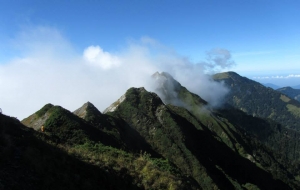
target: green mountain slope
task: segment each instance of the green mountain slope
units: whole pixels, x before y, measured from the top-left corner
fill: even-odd
[[[218,112],[219,113],[235,126],[237,126],[243,130],[246,135],[251,135],[257,139],[268,147],[272,149],[272,151],[281,154],[281,158],[291,160],[294,162],[299,162],[300,154],[300,150],[299,141],[300,135],[299,131],[292,129],[287,128],[276,122],[272,120],[268,119],[263,119],[258,117],[254,117],[247,115],[243,112],[237,109],[228,107],[227,108],[219,109]]]
[[[293,129],[300,130],[300,126],[299,122],[300,116],[300,104],[299,102],[288,97],[275,90],[266,87],[260,84],[245,77],[242,77],[236,73],[232,72],[227,72],[225,73],[220,73],[213,76],[216,81],[224,82],[230,90],[230,91],[226,98],[226,102],[231,105],[241,110],[250,115],[264,118],[268,118],[273,120],[285,126]]]
[[[49,143],[49,137],[45,134],[40,133],[26,127],[17,120],[13,118],[0,114],[0,151],[1,155],[0,162],[0,188],[5,189],[89,189],[144,189],[135,185],[131,176],[126,172],[115,170],[110,166],[106,165],[98,166],[88,161],[86,155],[81,155],[84,159],[75,156],[75,151],[79,148],[62,148]],[[109,154],[105,153],[104,156],[110,158]],[[134,159],[129,160],[134,161]]]
[[[156,94],[147,92],[144,88],[135,89],[131,88],[125,94],[122,102],[114,103],[114,110],[107,114],[123,119],[133,128],[137,130],[156,151],[172,162],[185,173],[193,177],[203,189],[226,188],[231,189],[235,188],[238,189],[247,186],[258,187],[262,189],[283,188],[289,188],[280,179],[275,180],[270,171],[275,168],[281,170],[277,176],[278,178],[283,179],[288,183],[293,186],[293,180],[288,178],[288,172],[274,159],[274,155],[267,153],[266,149],[257,147],[265,147],[257,141],[251,142],[244,141],[239,134],[235,134],[235,138],[229,136],[235,132],[226,132],[231,127],[223,128],[220,135],[211,130],[194,115],[186,109],[170,105],[164,105]],[[266,158],[257,160],[251,156],[253,150],[264,153]],[[223,123],[218,119],[211,117],[209,119],[222,123],[218,126],[211,125],[211,127],[221,128],[222,126],[231,125],[227,122]],[[230,141],[233,147],[228,146],[224,141]],[[272,163],[272,167],[267,165],[266,160]],[[243,147],[247,148],[247,144],[250,148],[248,153]],[[266,165],[265,169],[262,165]],[[223,135],[223,138],[219,137]]]
[[[284,94],[289,97],[298,101],[300,101],[300,89],[296,89],[289,87],[282,87],[284,88],[280,88],[276,90],[280,92],[283,94]]]
[[[300,157],[299,137],[300,137],[298,118],[296,114],[299,104],[297,101],[293,100],[282,94],[269,88],[266,88],[259,84],[244,77],[242,77],[235,73],[231,72],[221,73],[214,76],[215,80],[224,81],[231,90],[227,97],[227,103],[232,106],[226,105],[218,111],[233,124],[245,130],[245,134],[252,135],[278,155],[278,159],[283,163],[290,164],[291,171],[296,175],[300,174],[292,168],[298,168]],[[290,109],[294,107],[294,111]],[[295,129],[291,129],[292,126]]]
[[[214,76],[216,80],[223,81],[226,83],[231,90],[227,97],[227,103],[232,105],[230,106],[227,105],[222,109],[218,111],[233,124],[245,130],[245,134],[253,136],[270,149],[270,151],[277,155],[276,157],[279,162],[287,167],[289,171],[295,176],[299,176],[298,168],[299,168],[300,153],[299,138],[300,136],[298,118],[295,113],[299,106],[298,102],[287,97],[280,93],[269,88],[263,88],[260,84],[240,76],[235,73],[230,72],[228,73],[222,73]],[[245,113],[251,114],[246,116]],[[294,107],[294,111],[290,109]],[[291,125],[294,129],[290,129]],[[265,119],[264,117],[269,117]]]

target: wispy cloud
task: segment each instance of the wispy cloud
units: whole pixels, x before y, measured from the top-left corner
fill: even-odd
[[[283,75],[269,76],[258,76],[252,78],[254,79],[283,79],[296,78],[300,78],[300,74],[291,74],[287,75]]]
[[[211,69],[215,69],[222,68],[220,69],[229,68],[234,67],[235,63],[232,59],[231,61],[231,53],[226,49],[219,48],[215,48],[211,50],[207,52],[206,51],[207,59],[207,63],[203,62],[205,66],[206,66]]]
[[[232,55],[235,57],[249,56],[260,55],[264,55],[273,54],[277,52],[275,51],[253,51],[251,52],[247,52],[233,53]]]

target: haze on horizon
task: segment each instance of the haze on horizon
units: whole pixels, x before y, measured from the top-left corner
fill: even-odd
[[[127,91],[127,87],[144,85],[150,75],[157,71],[168,71],[183,85],[200,95],[210,97],[209,92],[216,92],[219,87],[210,82],[206,75],[214,73],[232,70],[243,76],[262,83],[272,83],[279,86],[292,86],[300,84],[300,66],[299,62],[300,54],[300,10],[300,2],[296,1],[283,2],[265,1],[190,1],[186,2],[178,1],[153,1],[149,2],[141,1],[56,1],[18,0],[12,1],[0,1],[0,16],[0,106],[5,113],[22,118],[26,117],[39,109],[46,103],[58,104],[72,111],[87,101],[94,103],[101,111]]]

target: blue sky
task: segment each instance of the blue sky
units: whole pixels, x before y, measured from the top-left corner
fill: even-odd
[[[68,64],[73,63],[72,72],[77,72],[78,76],[92,75],[89,67],[74,66],[83,64],[84,60],[92,65],[98,64],[105,74],[116,72],[110,68],[116,68],[131,55],[137,57],[145,67],[136,67],[145,70],[151,68],[167,69],[171,67],[178,67],[183,64],[191,64],[196,65],[200,72],[206,72],[203,63],[208,63],[207,56],[214,52],[218,52],[223,56],[231,56],[226,60],[236,63],[215,67],[209,72],[218,72],[231,70],[249,78],[264,83],[272,83],[282,86],[291,86],[300,84],[300,1],[296,0],[281,1],[277,0],[201,0],[197,1],[159,0],[104,1],[100,0],[54,0],[50,1],[42,0],[0,0],[0,72],[7,77],[0,78],[0,86],[4,80],[12,81],[9,87],[3,88],[8,91],[14,89],[16,94],[21,82],[32,76],[37,77],[35,73],[41,70],[50,78],[45,83],[51,80],[51,71],[55,74]],[[152,64],[155,60],[159,62],[170,62],[168,68]],[[33,78],[27,82],[32,84],[32,88],[41,84],[33,84],[40,79]],[[79,72],[86,69],[86,75]],[[70,73],[64,75],[72,77]],[[23,76],[18,78],[12,76]],[[28,97],[28,93],[23,93]]]
[[[195,63],[205,59],[205,52],[213,48],[224,48],[229,50],[237,64],[237,68],[232,68],[245,75],[284,74],[298,74],[291,71],[300,72],[299,60],[300,48],[300,2],[296,0],[279,1],[263,0],[230,0],[224,1],[216,0],[184,1],[146,1],[142,0],[122,1],[75,0],[73,1],[17,0],[10,1],[6,0],[1,0],[0,23],[0,31],[1,49],[6,55],[1,55],[1,59],[11,59],[14,55],[14,49],[8,48],[10,39],[15,37],[17,33],[27,27],[46,26],[55,28],[61,32],[67,40],[71,42],[78,52],[91,45],[99,45],[108,52],[117,51],[125,45],[128,40],[140,38],[144,36],[150,37],[175,50],[180,54],[189,58]],[[258,66],[263,67],[258,70]]]

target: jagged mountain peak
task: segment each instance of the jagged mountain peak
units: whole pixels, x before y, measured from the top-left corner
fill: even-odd
[[[59,107],[57,106],[52,105],[54,104],[48,103],[39,110],[33,114],[22,120],[22,123],[27,126],[33,128],[34,130],[38,130],[44,125],[45,121],[49,118],[51,114],[48,112],[51,110],[55,107]]]
[[[171,104],[177,106],[184,107],[189,110],[193,109],[193,107],[202,107],[203,105],[207,105],[207,102],[197,95],[189,91],[184,87],[169,74],[170,73],[164,72],[156,72],[151,76],[155,79],[154,84],[154,90],[162,100],[165,104]]]
[[[155,80],[155,85],[156,90],[155,90],[162,99],[168,103],[169,103],[168,99],[169,101],[170,99],[172,103],[172,99],[177,99],[177,94],[180,89],[181,88],[182,88],[181,84],[172,77],[169,73],[165,72],[160,72],[162,73],[157,72],[152,75],[152,76]]]
[[[133,88],[128,89],[124,95],[123,95],[116,101],[107,108],[105,109],[103,113],[114,112],[119,106],[122,103],[126,100],[128,102],[136,104],[140,103],[139,97],[140,98],[144,100],[146,99],[150,101],[154,104],[163,104],[162,100],[161,100],[157,94],[149,92],[143,87],[137,88],[131,87]]]
[[[155,93],[147,91],[144,87],[139,87],[141,88],[132,88],[128,89],[126,93],[125,94],[127,100],[129,101],[133,101],[133,102],[138,100],[139,98],[142,101],[148,101],[152,102],[152,105],[156,105],[157,106],[163,104],[163,103],[159,96]],[[134,102],[137,103],[141,103],[139,102]]]
[[[166,78],[173,79],[174,80],[172,76],[172,75],[167,72],[157,72],[159,71],[156,72],[151,76],[156,79],[160,77],[165,77]]]
[[[78,116],[82,118],[84,118],[89,114],[101,114],[101,113],[92,103],[88,102],[84,103],[86,104],[82,104],[84,105],[74,111],[73,113]]]
[[[38,131],[42,129],[41,128],[42,126],[47,127],[45,126],[49,124],[49,120],[52,120],[57,117],[63,119],[69,118],[69,120],[73,120],[74,118],[78,119],[76,118],[81,119],[68,110],[58,105],[54,105],[49,103],[44,106],[39,110],[33,114],[26,118],[21,121],[21,123],[28,127],[33,128],[33,129]]]
[[[172,75],[166,72],[160,72],[162,73],[157,72],[153,74],[152,77],[153,78],[157,81],[162,85],[166,85],[166,82],[172,83],[175,86],[181,86],[181,84],[177,81],[174,79]]]
[[[125,100],[126,96],[126,94],[123,95],[116,101],[103,111],[104,114],[106,114],[106,113],[115,111],[119,105],[120,104]]]

